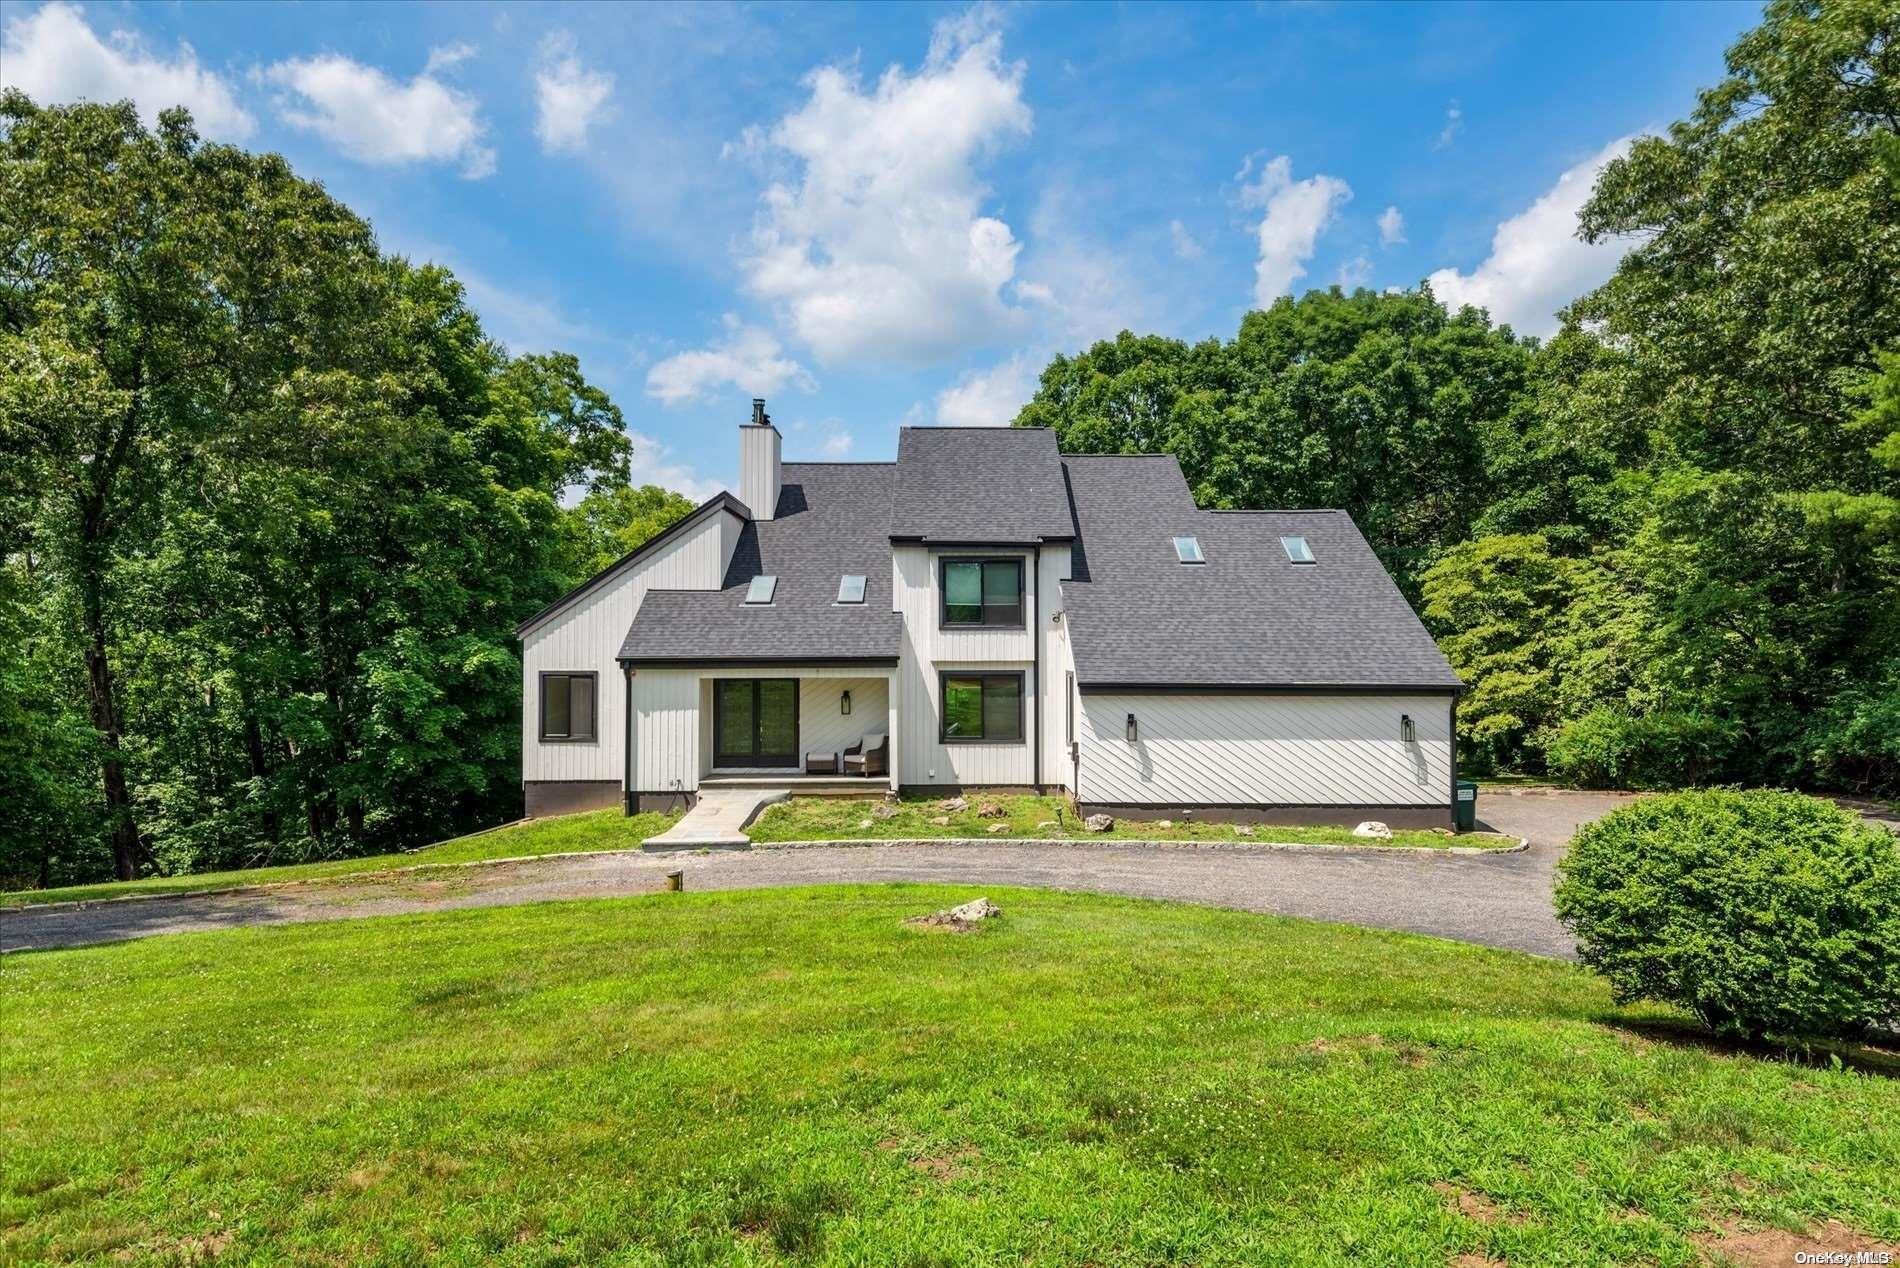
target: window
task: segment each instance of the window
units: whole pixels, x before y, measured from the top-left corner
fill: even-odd
[[[540,677],[541,688],[540,739],[547,742],[582,742],[596,740],[596,691],[597,675],[593,673],[543,672]]]
[[[764,574],[753,577],[749,584],[745,600],[745,604],[770,604],[774,598],[777,579],[776,575]]]
[[[1024,674],[1020,673],[988,674],[945,672],[941,676],[941,704],[940,741],[944,743],[1021,743],[1023,739]]]
[[[1177,536],[1173,540],[1178,559],[1182,564],[1197,564],[1204,563],[1205,559],[1197,538],[1193,536]]]
[[[1289,560],[1296,564],[1311,564],[1317,562],[1304,536],[1282,536],[1280,540]]]
[[[860,604],[865,601],[866,577],[861,575],[843,575],[840,580],[837,602],[841,604]]]
[[[1019,558],[1000,559],[944,559],[942,566],[942,627],[1023,628],[1023,561]]]

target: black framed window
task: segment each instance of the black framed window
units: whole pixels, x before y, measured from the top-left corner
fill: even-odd
[[[593,672],[543,672],[540,676],[541,691],[540,714],[540,739],[545,742],[575,742],[594,741],[597,737],[597,674]]]
[[[941,622],[942,627],[1003,628],[1022,628],[1024,624],[1024,571],[1021,557],[992,559],[944,558],[941,563],[940,590],[942,595]]]
[[[940,741],[944,743],[1022,743],[1024,736],[1023,720],[1025,677],[1022,673],[985,674],[945,671],[940,674]]]

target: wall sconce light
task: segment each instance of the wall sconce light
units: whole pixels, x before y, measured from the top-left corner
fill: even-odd
[[[1126,716],[1125,733],[1127,743],[1137,743],[1137,727],[1136,716],[1129,712]]]
[[[851,694],[849,690],[846,690],[841,693],[841,715],[850,715],[852,711],[852,705]]]
[[[1414,723],[1409,714],[1402,714],[1400,729],[1402,743],[1415,743],[1416,736]]]

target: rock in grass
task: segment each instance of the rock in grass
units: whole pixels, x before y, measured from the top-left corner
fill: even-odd
[[[861,830],[868,829],[874,826],[874,820],[868,818],[858,821],[857,827]]]
[[[1008,833],[1009,829],[1009,825],[1001,823],[988,825],[987,831],[992,834]]]
[[[1038,822],[1035,826],[1039,829],[1055,828],[1060,826],[1059,821],[1055,820],[1044,820]]]
[[[950,909],[910,919],[904,923],[912,926],[944,928],[957,932],[969,932],[983,921],[1000,916],[1003,912],[985,896]]]
[[[940,815],[931,818],[928,822],[938,826],[948,826],[951,822],[949,815]]]
[[[1363,821],[1353,829],[1352,835],[1356,837],[1375,839],[1389,839],[1393,836],[1390,828],[1382,821]]]
[[[1004,814],[1004,809],[1000,804],[993,802],[985,802],[978,807],[977,814],[982,817],[991,818],[998,817]]]
[[[896,806],[881,802],[875,806],[871,812],[873,818],[879,820],[888,820],[895,817],[899,812]]]
[[[1106,832],[1112,829],[1115,821],[1112,816],[1101,813],[1088,816],[1084,823],[1086,830],[1097,833]]]
[[[1255,835],[1255,828],[1249,825],[1239,825],[1234,828],[1237,835],[1249,837]]]
[[[969,804],[965,798],[959,796],[948,799],[941,803],[941,808],[948,813],[957,813],[967,810]]]
[[[1171,829],[1174,825],[1172,820],[1167,819],[1163,819],[1156,822],[1155,826],[1162,829]]]

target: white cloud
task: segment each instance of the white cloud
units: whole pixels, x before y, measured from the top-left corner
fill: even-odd
[[[454,67],[474,56],[478,50],[473,45],[463,42],[457,42],[452,44],[435,47],[431,49],[425,65],[424,74],[431,76]]]
[[[590,69],[580,61],[574,36],[568,31],[557,31],[544,38],[540,51],[540,63],[535,75],[537,115],[535,133],[546,150],[578,151],[583,147],[589,129],[605,117],[615,78],[609,73]]]
[[[654,484],[681,493],[696,503],[703,502],[724,489],[720,483],[703,478],[687,465],[674,461],[670,449],[653,438],[642,433],[628,430],[627,435],[632,447],[629,463],[629,480],[635,486]]]
[[[977,173],[977,162],[995,147],[1029,132],[1032,115],[1022,96],[1023,66],[1005,63],[991,10],[979,9],[937,26],[924,64],[914,74],[893,65],[868,90],[850,67],[824,66],[806,78],[810,98],[768,130],[751,129],[738,149],[766,161],[792,161],[797,177],[773,182],[766,191],[744,265],[748,290],[776,307],[789,329],[826,363],[880,361],[919,364],[990,342],[1019,328],[1025,314],[1005,301],[1003,290],[1014,274],[1019,245],[1009,225],[983,211],[986,190]]]
[[[1407,241],[1403,215],[1396,206],[1388,206],[1378,219],[1381,246],[1401,245]]]
[[[1556,310],[1608,278],[1632,243],[1609,239],[1592,246],[1576,238],[1577,215],[1604,165],[1627,152],[1634,138],[1625,136],[1562,174],[1555,185],[1523,212],[1500,223],[1493,236],[1490,253],[1469,275],[1452,268],[1439,269],[1427,279],[1436,296],[1453,312],[1466,304],[1487,309],[1495,322],[1509,324],[1520,334],[1548,335],[1557,329]]]
[[[1349,291],[1360,287],[1370,280],[1374,268],[1373,261],[1363,249],[1353,258],[1341,264],[1337,276],[1337,283],[1341,288]]]
[[[1203,256],[1203,248],[1187,229],[1181,220],[1173,219],[1169,227],[1175,253],[1182,260],[1194,260]]]
[[[459,46],[432,52],[429,69],[403,84],[379,70],[333,53],[281,62],[264,71],[264,79],[302,98],[302,104],[280,97],[279,112],[290,125],[315,132],[358,161],[375,164],[396,164],[423,161],[460,162],[464,177],[478,179],[493,174],[497,163],[494,149],[481,143],[486,130],[474,97],[443,82],[433,72],[468,55]]]
[[[822,443],[823,452],[829,457],[840,458],[850,452],[854,443],[854,436],[839,424],[832,422],[827,424],[825,436]]]
[[[783,355],[780,343],[769,331],[742,323],[735,315],[728,314],[724,320],[727,337],[705,348],[678,353],[652,365],[646,377],[646,393],[669,407],[705,398],[718,388],[730,387],[753,397],[769,396],[791,386],[807,392],[817,387],[810,374],[796,361]]]
[[[1455,99],[1448,104],[1445,122],[1433,145],[1433,149],[1442,150],[1450,145],[1462,129],[1463,115],[1460,103]]]
[[[1305,263],[1313,254],[1319,237],[1330,223],[1337,209],[1352,197],[1350,188],[1344,180],[1321,174],[1298,181],[1292,180],[1290,157],[1278,156],[1264,164],[1255,183],[1242,186],[1242,205],[1265,208],[1257,231],[1259,255],[1256,265],[1255,304],[1264,308],[1282,295],[1291,293],[1293,284],[1306,273]],[[1240,179],[1244,180],[1251,166],[1251,158],[1241,170]]]
[[[939,393],[936,399],[936,418],[940,425],[965,426],[1007,426],[1035,392],[1038,379],[1037,361],[1024,351],[987,369],[967,373],[954,385]]]
[[[171,59],[146,49],[136,33],[116,29],[104,43],[94,34],[77,5],[53,2],[25,16],[9,16],[0,35],[0,85],[18,89],[43,106],[79,101],[110,102],[131,98],[148,127],[163,109],[186,106],[201,132],[215,138],[240,142],[253,134],[256,125],[225,78],[201,67],[191,46],[182,42]]]

